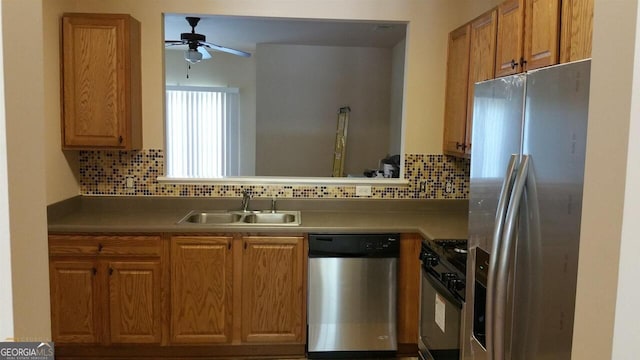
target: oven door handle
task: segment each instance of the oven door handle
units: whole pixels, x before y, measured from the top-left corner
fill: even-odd
[[[451,303],[455,305],[461,309],[463,304],[463,302],[458,299],[452,294],[450,289],[445,286],[432,274],[427,271],[423,268],[422,273],[423,278],[427,277],[426,278],[429,283],[436,291],[436,292],[442,296]]]

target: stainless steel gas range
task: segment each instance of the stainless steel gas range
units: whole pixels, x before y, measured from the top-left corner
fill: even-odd
[[[420,307],[419,353],[422,360],[460,360],[460,337],[462,314],[465,296],[465,283],[467,244],[466,240],[430,240],[423,242],[420,257],[422,264]]]

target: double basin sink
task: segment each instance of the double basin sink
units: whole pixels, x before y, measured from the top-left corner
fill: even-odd
[[[278,211],[274,212],[268,211],[227,211],[223,210],[215,211],[203,211],[195,210],[190,212],[177,223],[180,224],[215,225],[240,225],[245,226],[249,225],[270,226],[296,226],[300,225],[300,211]]]

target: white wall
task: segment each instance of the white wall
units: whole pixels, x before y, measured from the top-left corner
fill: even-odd
[[[255,174],[255,134],[256,112],[256,65],[255,56],[246,58],[220,52],[212,52],[212,59],[191,65],[191,69],[187,70],[187,63],[184,59],[183,51],[165,51],[165,73],[167,85],[216,86],[238,88],[240,92],[239,129],[240,138],[237,144],[237,151],[240,162],[239,173],[248,177]],[[185,78],[188,70],[189,78]]]
[[[15,339],[36,341],[51,339],[49,299],[47,231],[46,223],[45,156],[45,100],[43,80],[44,76],[43,0],[6,0],[2,2],[3,52],[12,55],[4,58],[5,102],[7,149],[8,187],[10,219],[11,253],[14,329]],[[25,27],[25,18],[29,24]]]
[[[257,106],[256,125],[256,174],[263,176],[331,176],[332,170],[338,109],[347,105],[352,109],[349,118],[344,172],[348,174],[362,175],[364,170],[378,167],[378,161],[386,156],[388,145],[391,68],[391,50],[379,48],[258,44],[256,51]]]
[[[6,142],[6,130],[4,96],[4,73],[0,70],[0,283],[3,284],[3,289],[0,293],[0,341],[5,341],[14,337],[13,301],[12,280],[10,232],[9,204],[8,195],[8,180],[7,165]],[[2,38],[2,5],[0,2],[0,38]],[[3,50],[0,46],[0,68],[3,68]]]

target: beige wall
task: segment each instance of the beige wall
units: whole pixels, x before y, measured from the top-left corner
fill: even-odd
[[[74,151],[64,154],[60,151],[59,118],[59,28],[58,21],[62,10],[69,12],[99,12],[130,13],[142,23],[142,40],[143,124],[144,148],[162,148],[164,143],[163,111],[162,100],[163,96],[162,13],[190,13],[336,19],[340,18],[409,21],[409,33],[407,41],[407,57],[404,112],[405,122],[403,142],[405,153],[441,154],[443,125],[444,91],[447,34],[450,30],[497,4],[499,0],[391,0],[308,0],[303,7],[290,0],[250,0],[242,1],[220,0],[203,1],[193,0],[178,1],[166,0],[57,0],[44,2],[45,44],[46,129],[47,203],[52,203],[78,194],[78,184],[73,175],[76,164]]]
[[[45,136],[44,140],[45,148],[46,184],[46,203],[50,204],[79,194],[78,182],[74,174],[77,174],[77,151],[61,152],[61,130],[60,120],[61,116],[60,95],[60,18],[62,14],[69,7],[70,0],[56,0],[54,1],[42,1],[44,48],[44,77],[39,81],[44,87]]]
[[[273,44],[258,44],[256,51],[256,167],[255,174],[259,176],[291,176],[330,177],[332,173],[334,146],[335,148],[337,112],[340,107],[348,105],[352,110],[349,117],[344,164],[344,174],[361,175],[367,169],[377,168],[379,160],[387,157],[389,127],[391,68],[391,49],[386,48]]]
[[[143,98],[144,148],[159,148],[163,145],[162,106],[158,100],[162,98],[162,12],[291,17],[310,18],[340,18],[393,20],[410,22],[408,45],[406,98],[405,106],[407,119],[405,149],[408,153],[440,153],[442,132],[444,69],[446,54],[446,35],[462,18],[461,12],[447,0],[404,0],[400,1],[368,0],[332,1],[333,5],[321,0],[306,1],[304,6],[292,6],[292,1],[272,0],[232,1],[218,0],[204,2],[200,1],[112,0],[83,0],[74,2],[69,11],[112,12],[130,13],[142,23]],[[467,3],[474,4],[473,9],[487,7],[475,5],[478,1],[460,1],[460,8]],[[490,5],[496,1],[485,1]]]
[[[6,141],[6,137],[4,95],[4,74],[0,71],[0,283],[4,286],[2,291],[0,291],[0,341],[5,341],[14,336],[13,325],[13,302],[11,258],[10,229],[7,166]],[[0,3],[0,38],[2,38],[2,8]],[[0,69],[3,65],[3,54],[2,47],[0,47]]]
[[[637,163],[640,156],[638,145],[630,142],[630,118],[634,121],[635,134],[631,133],[632,137],[637,140],[638,113],[640,104],[637,93],[639,85],[637,52],[638,48],[637,29],[638,9],[636,0],[595,0],[591,85],[584,196],[579,261],[574,338],[572,359],[637,359],[639,354],[640,324],[638,305],[638,278],[640,263],[638,255],[638,222],[638,186]],[[620,340],[616,339],[615,357],[612,353],[614,326],[616,336],[620,336]],[[618,288],[618,280],[631,280],[623,283],[624,287]]]
[[[45,173],[45,126],[44,87],[42,83],[44,74],[43,35],[42,0],[8,0],[2,1],[3,53],[13,55],[4,57],[8,182],[10,218],[14,335],[17,339],[34,341],[50,339],[50,325],[46,212]],[[29,26],[24,25],[27,18]]]

